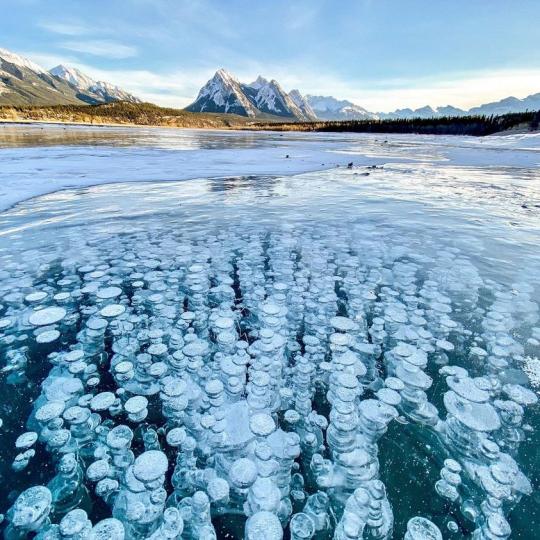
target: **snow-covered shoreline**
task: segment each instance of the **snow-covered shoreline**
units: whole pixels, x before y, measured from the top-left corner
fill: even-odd
[[[540,134],[520,134],[479,138],[450,136],[333,134],[295,132],[291,133],[113,127],[34,125],[0,125],[0,212],[24,200],[70,188],[83,188],[101,184],[131,182],[188,180],[196,178],[259,175],[285,176],[345,166],[350,162],[359,167],[389,163],[435,163],[440,166],[521,167],[534,169],[540,167]]]

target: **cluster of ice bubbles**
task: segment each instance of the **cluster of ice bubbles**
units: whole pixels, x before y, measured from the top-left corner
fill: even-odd
[[[62,254],[37,248],[23,260],[6,260],[0,276],[3,299],[0,338],[6,361],[2,371],[10,384],[25,384],[31,362],[50,363],[26,424],[13,449],[13,474],[24,470],[35,457],[38,445],[56,469],[47,485],[30,486],[13,501],[6,515],[5,539],[213,539],[226,519],[239,523],[247,540],[378,539],[393,539],[393,507],[402,501],[390,500],[380,474],[379,442],[392,422],[429,432],[430,450],[441,464],[440,477],[431,488],[443,515],[458,516],[444,521],[445,532],[468,531],[475,540],[502,540],[510,536],[508,513],[532,487],[516,462],[516,454],[530,427],[523,422],[527,409],[538,401],[519,368],[526,347],[538,347],[538,306],[531,299],[534,288],[521,281],[508,289],[482,276],[472,262],[455,247],[433,250],[405,238],[385,240],[344,227],[299,226],[286,228],[228,227],[213,233],[149,230],[119,236],[102,232],[94,238],[71,238],[73,246]],[[409,517],[406,540],[441,539],[441,522],[427,515]],[[111,517],[94,520],[93,509],[100,499]],[[444,397],[436,408],[432,395],[434,378]],[[518,329],[524,344],[514,339]]]

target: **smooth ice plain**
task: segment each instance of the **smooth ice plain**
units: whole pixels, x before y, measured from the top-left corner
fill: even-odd
[[[539,506],[540,276],[540,136],[516,135],[484,138],[337,134],[295,134],[42,126],[0,126],[0,327],[1,377],[0,412],[3,533],[6,539],[181,539],[244,538],[249,540],[310,539],[533,539],[540,524]]]

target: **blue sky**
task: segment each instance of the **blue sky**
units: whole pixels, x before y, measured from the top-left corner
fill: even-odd
[[[299,88],[301,92],[347,98],[371,110],[386,111],[401,107],[437,106],[449,104],[466,107],[512,95],[520,97],[540,91],[540,1],[534,0],[159,0],[0,0],[0,46],[27,56],[49,69],[60,62],[78,67],[90,75],[122,86],[143,98],[163,105],[185,106],[194,98],[199,88],[221,66],[248,83],[259,74],[278,80],[286,89]]]

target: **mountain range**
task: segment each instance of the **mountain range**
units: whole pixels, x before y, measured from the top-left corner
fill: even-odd
[[[60,65],[48,71],[37,64],[19,55],[5,49],[0,48],[0,105],[74,105],[107,103],[120,100],[140,103],[139,99],[118,87],[109,83],[95,80],[74,68]]]
[[[196,99],[186,110],[196,112],[232,113],[255,118],[264,118],[268,115],[303,121],[324,120],[348,120],[434,118],[446,116],[491,115],[540,110],[540,92],[521,99],[510,97],[466,110],[449,105],[436,108],[425,106],[417,109],[403,108],[388,113],[382,112],[371,112],[364,108],[347,100],[340,100],[330,96],[303,95],[296,89],[288,93],[284,91],[281,85],[275,80],[268,80],[260,76],[250,84],[241,83],[235,76],[223,69],[219,69],[215,74],[201,89]]]
[[[219,69],[211,79],[201,88],[196,99],[186,110],[196,112],[232,113],[252,118],[265,119],[280,118],[293,121],[430,118],[444,116],[491,115],[540,110],[540,92],[522,99],[510,97],[466,110],[449,105],[436,108],[426,106],[416,109],[405,108],[389,112],[372,112],[348,100],[340,100],[331,96],[303,95],[296,89],[287,93],[275,79],[269,80],[261,76],[249,84],[242,83],[235,76],[223,69]],[[121,88],[107,82],[95,80],[73,67],[59,65],[48,71],[26,58],[0,47],[0,105],[65,105],[98,104],[116,101],[141,102],[138,98]]]
[[[310,106],[298,91],[294,90],[289,94],[274,80],[268,80],[260,76],[253,82],[249,84],[242,83],[233,75],[223,69],[219,69],[215,74],[201,89],[196,100],[185,109],[192,112],[203,112],[232,113],[250,117],[257,117],[278,116],[296,120],[309,121],[317,118]]]

